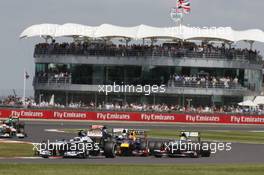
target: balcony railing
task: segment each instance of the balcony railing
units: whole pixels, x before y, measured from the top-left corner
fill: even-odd
[[[171,81],[171,80],[167,83],[167,87],[170,88],[186,88],[205,89],[216,89],[235,90],[247,90],[254,91],[256,90],[254,85],[252,84],[250,84],[246,86],[242,86],[241,84],[232,82],[225,83],[225,82],[204,82],[184,81]],[[51,85],[70,85],[74,83],[72,83],[72,79],[69,75],[69,77],[56,77],[58,78],[52,77],[35,77],[34,80],[34,85],[44,85],[42,84]]]
[[[35,77],[33,82],[34,86],[36,84],[69,84],[73,83],[71,81],[71,77]]]
[[[232,82],[204,82],[186,81],[169,81],[168,86],[169,87],[176,87],[193,88],[204,88],[209,89],[207,88],[224,89],[240,90],[247,89],[251,89],[248,87],[243,87],[241,84]],[[252,90],[254,90],[253,88]]]
[[[228,52],[220,51],[221,50],[209,52],[205,51],[203,52],[186,50],[184,49],[180,49],[176,51],[168,50],[163,50],[147,49],[143,50],[127,49],[82,49],[54,48],[41,48],[36,47],[35,50],[34,54],[35,56],[40,55],[70,55],[91,56],[95,56],[118,57],[161,57],[184,58],[208,58],[212,59],[233,60],[239,60],[249,62],[260,62],[262,58],[259,55],[252,52],[247,52],[247,53],[232,51]]]

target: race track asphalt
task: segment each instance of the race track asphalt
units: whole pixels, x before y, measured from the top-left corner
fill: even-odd
[[[259,144],[250,144],[232,143],[232,151],[220,151],[208,158],[200,158],[196,159],[188,158],[166,158],[144,157],[119,157],[112,159],[108,159],[101,157],[96,157],[85,159],[44,159],[40,158],[36,159],[20,159],[8,158],[0,159],[0,163],[8,163],[6,162],[15,163],[78,163],[101,164],[167,164],[184,163],[182,164],[195,163],[223,163],[227,164],[232,163],[264,163],[264,145]],[[59,122],[37,121],[26,121],[26,130],[28,134],[27,138],[21,140],[21,141],[40,142],[48,139],[52,141],[53,140],[65,138],[65,139],[73,137],[77,135],[73,134],[52,132],[45,131],[48,129],[57,129],[66,128],[70,129],[85,128],[92,124],[89,122]],[[200,131],[207,130],[232,130],[255,131],[264,131],[264,126],[257,125],[259,126],[248,125],[244,126],[232,125],[226,125],[190,124],[147,124],[133,123],[135,124],[127,123],[103,123],[110,127],[140,128],[149,129],[157,128],[161,129],[189,130],[196,130]],[[95,124],[101,124],[99,123],[92,123]]]

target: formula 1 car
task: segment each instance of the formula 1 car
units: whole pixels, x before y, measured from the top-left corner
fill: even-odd
[[[79,136],[69,140],[62,140],[54,142],[45,142],[41,143],[39,147],[40,149],[35,153],[38,155],[44,158],[54,157],[73,158],[87,158],[91,156],[98,156],[102,155],[106,157],[107,158],[114,158],[116,155],[116,143],[111,140],[107,138],[103,139],[103,130],[100,128],[91,128],[85,135],[85,131],[81,130],[79,132]]]
[[[25,132],[25,124],[18,119],[20,118],[15,117],[11,117],[6,120],[1,122],[0,127],[0,137],[5,138],[14,138],[12,137],[23,138],[27,136],[27,134]]]
[[[63,151],[64,146],[62,146],[67,144],[67,141],[65,140],[61,140],[59,141],[52,142],[46,141],[44,141],[38,145],[37,150],[35,150],[35,155],[37,155],[44,158],[54,157],[59,156],[63,157],[64,155],[64,149]]]
[[[154,150],[154,156],[157,157],[161,157],[165,156],[172,157],[189,157],[193,158],[206,157],[210,157],[211,153],[211,151],[209,147],[210,143],[201,141],[200,133],[198,132],[188,132],[184,131],[180,133],[180,139],[167,142],[156,142]]]
[[[88,131],[87,132],[86,136],[90,138],[94,143],[97,143],[100,149],[96,149],[92,151],[90,151],[90,154],[93,156],[103,155],[107,158],[114,158],[116,155],[117,148],[116,141],[112,136],[110,133],[108,133],[106,126],[100,125],[92,125]]]
[[[148,156],[149,154],[148,144],[147,135],[145,130],[134,129],[114,128],[113,131],[113,136],[115,136],[117,145],[117,155],[122,156]]]

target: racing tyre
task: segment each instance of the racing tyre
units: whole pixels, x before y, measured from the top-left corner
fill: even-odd
[[[100,150],[94,151],[96,150],[89,152],[89,155],[94,156],[99,156],[100,154]]]
[[[207,150],[209,151],[202,151],[201,154],[202,157],[210,157],[211,153],[211,151]]]
[[[46,155],[45,156],[41,156],[42,158],[47,159],[50,157]]]
[[[80,154],[79,157],[81,159],[86,159],[87,157],[87,155],[85,151],[84,153]]]
[[[141,156],[149,156],[149,152],[148,143],[146,142],[141,142],[139,146],[139,149],[142,151],[144,151],[144,154]]]
[[[147,143],[145,142],[140,143],[140,147],[139,145],[140,150],[144,150],[147,149]]]
[[[161,158],[162,156],[163,155],[155,154],[153,155],[157,158]]]
[[[193,153],[192,153],[190,157],[193,158],[200,158],[201,156],[200,152],[196,151]]]
[[[149,142],[148,146],[150,154],[151,155],[153,155],[154,154],[155,142],[151,141],[153,142]]]
[[[106,158],[115,158],[116,154],[116,144],[113,142],[106,142],[104,146],[104,153]]]
[[[162,142],[155,142],[154,146],[154,150],[160,150],[162,148],[163,144]]]
[[[16,136],[16,132],[11,132],[11,134],[9,134],[11,138],[15,137]]]
[[[155,142],[154,147],[154,151],[153,149],[154,154],[153,152],[154,156],[157,158],[161,158],[163,156],[161,154],[157,153],[155,153],[155,149],[156,150],[161,150],[162,149],[164,145],[163,142]]]
[[[205,150],[201,149],[201,156],[204,157],[210,157],[211,153],[211,149],[207,149]],[[202,145],[206,144],[209,145],[211,144],[208,142],[202,142]]]

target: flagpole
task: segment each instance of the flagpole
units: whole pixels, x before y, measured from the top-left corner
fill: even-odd
[[[26,98],[25,100],[26,96],[26,71],[24,68],[24,74],[23,72],[24,80],[23,93],[23,105],[25,105]]]

